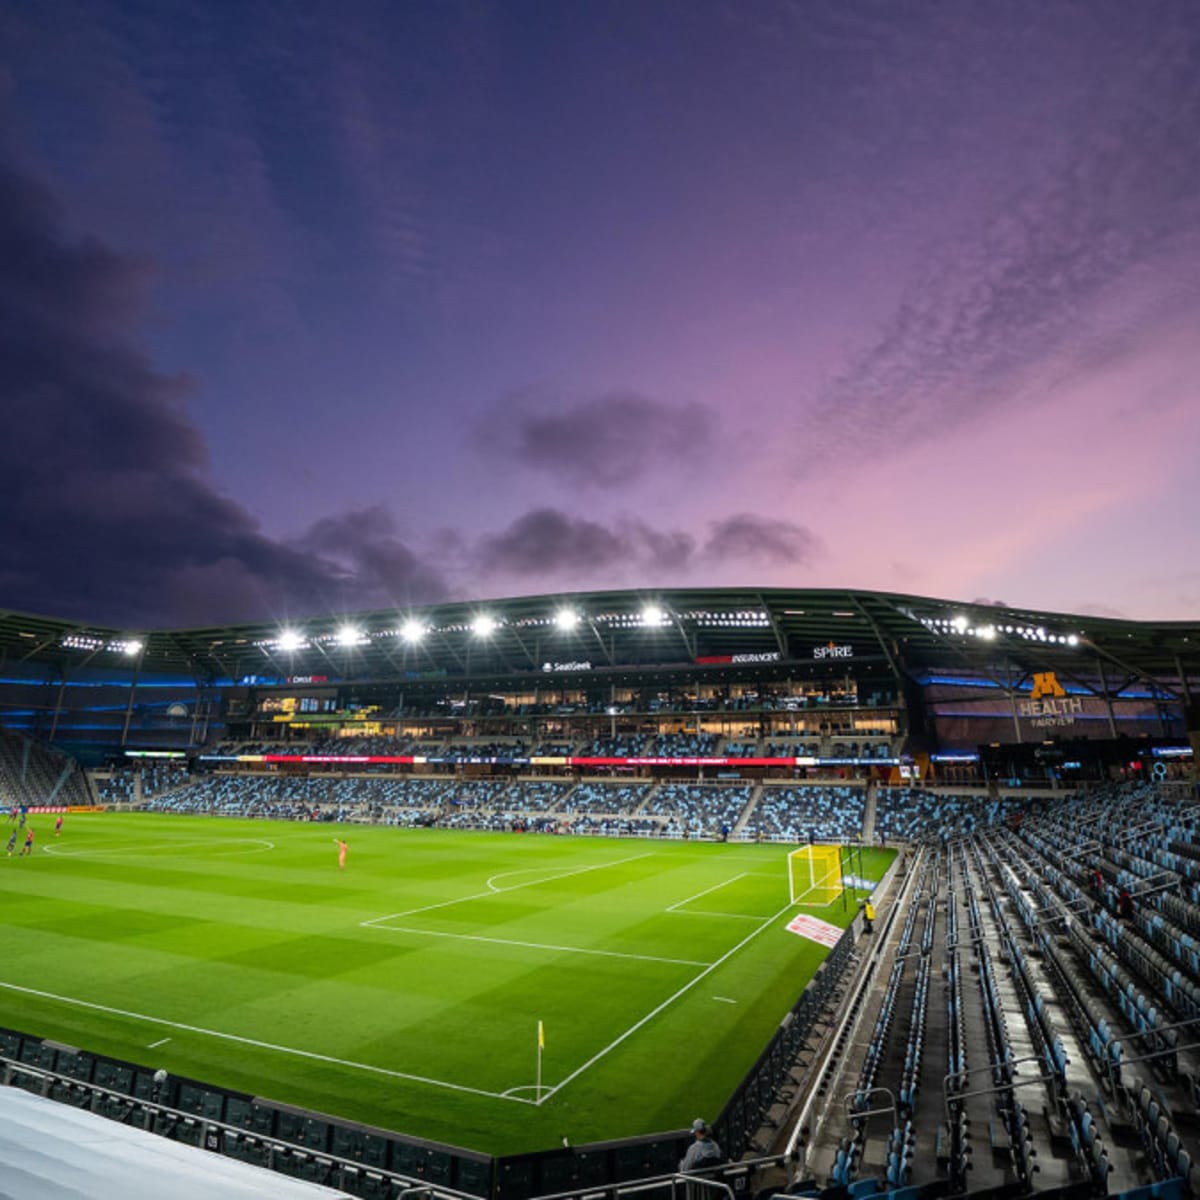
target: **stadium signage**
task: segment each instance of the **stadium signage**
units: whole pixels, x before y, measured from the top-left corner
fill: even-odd
[[[545,673],[550,673],[584,671],[590,671],[593,664],[589,661],[548,662],[543,662],[541,670]]]
[[[1083,714],[1083,700],[1079,697],[1067,697],[1060,699],[1056,698],[1018,702],[1018,713],[1020,717],[1028,719],[1035,728],[1059,727],[1073,724],[1076,717]]]
[[[779,651],[767,652],[701,656],[694,658],[695,665],[747,664],[764,663],[780,661],[781,656]]]
[[[1064,727],[1073,724],[1076,717],[1083,714],[1083,703],[1082,698],[1069,696],[1053,671],[1034,673],[1032,680],[1031,699],[1018,703],[1018,715],[1029,720],[1034,728]]]
[[[324,675],[297,675],[288,677],[287,681],[289,684],[296,685],[325,683],[329,682],[328,677]]]
[[[813,658],[817,660],[840,659],[849,659],[854,657],[853,645],[839,644],[832,641],[824,645],[813,648]]]

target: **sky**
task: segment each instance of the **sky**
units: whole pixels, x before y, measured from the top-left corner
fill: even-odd
[[[145,629],[589,589],[717,586],[853,587],[1146,619],[1198,619],[1200,598],[1200,7],[1191,0],[888,0],[555,0],[458,3],[213,0],[0,0],[0,607]]]

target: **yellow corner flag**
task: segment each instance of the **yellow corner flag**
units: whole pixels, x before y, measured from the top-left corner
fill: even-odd
[[[545,1043],[544,1032],[544,1028],[542,1020],[538,1020],[538,1045],[539,1049],[544,1049]]]

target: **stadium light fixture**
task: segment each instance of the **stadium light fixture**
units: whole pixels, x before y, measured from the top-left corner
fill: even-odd
[[[568,632],[578,627],[581,619],[580,615],[576,610],[569,608],[562,608],[557,611],[554,619],[556,627],[561,631]]]
[[[425,626],[419,621],[415,619],[410,619],[405,621],[401,629],[401,635],[404,640],[409,643],[415,643],[421,640],[426,631]]]
[[[663,609],[657,605],[653,604],[647,604],[641,611],[640,619],[643,626],[661,626],[667,622],[667,616]]]
[[[284,628],[279,634],[276,640],[277,649],[287,652],[298,650],[305,645],[304,635],[298,631]]]
[[[954,618],[952,623],[953,627],[959,634],[963,634],[967,630],[969,623],[967,618],[963,615],[959,615]]]
[[[474,620],[471,625],[472,632],[478,637],[482,638],[486,638],[492,635],[498,627],[498,621],[488,614],[479,614]]]
[[[984,640],[990,641],[995,639],[997,635],[997,631],[995,625],[988,625],[978,629],[978,636]]]
[[[1066,640],[1069,646],[1074,647],[1078,646],[1080,640],[1078,636],[1074,634],[1069,634]]]
[[[359,645],[365,640],[362,631],[353,625],[345,624],[338,629],[335,635],[335,643],[342,647],[351,647]]]

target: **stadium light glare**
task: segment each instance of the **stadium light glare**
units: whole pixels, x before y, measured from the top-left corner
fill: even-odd
[[[405,621],[401,629],[401,635],[404,640],[409,643],[415,643],[421,640],[426,631],[425,626],[419,621],[415,619],[410,619]]]
[[[663,609],[657,605],[652,604],[648,604],[641,609],[640,619],[643,626],[660,626],[666,623],[667,617]]]
[[[498,621],[488,614],[480,614],[474,620],[471,625],[472,632],[478,637],[482,638],[486,638],[492,635],[498,627]]]
[[[967,629],[969,624],[968,620],[964,615],[959,615],[954,618],[952,623],[955,630],[960,634],[964,633]]]
[[[1067,644],[1072,647],[1078,646],[1080,640],[1078,636],[1073,634],[1067,636]]]
[[[305,645],[304,635],[298,631],[289,629],[280,630],[276,642],[278,649],[287,652],[298,650]]]
[[[563,632],[571,631],[578,627],[581,620],[580,614],[576,610],[569,608],[562,608],[556,612],[554,620],[557,628]]]
[[[995,625],[988,625],[978,629],[978,636],[984,640],[990,641],[995,639],[997,635],[997,631]]]
[[[362,631],[353,625],[347,624],[340,627],[335,634],[335,641],[337,645],[344,647],[352,647],[360,644],[365,639]]]
[[[135,656],[142,651],[144,644],[140,639],[130,639],[123,645],[123,650],[125,654],[131,657]]]

